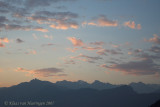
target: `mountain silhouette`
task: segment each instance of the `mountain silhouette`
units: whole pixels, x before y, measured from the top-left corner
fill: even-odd
[[[160,107],[160,100],[157,101],[153,104],[149,107]]]
[[[134,82],[129,84],[136,92],[141,93],[151,93],[159,89],[160,89],[160,85],[158,84],[145,84],[141,82],[135,83]]]
[[[63,88],[62,84],[67,83],[72,84],[72,82],[66,81],[62,81],[61,85],[57,85],[61,83],[52,83],[47,81],[43,81],[36,79],[35,79],[28,82],[24,82],[14,86],[6,88],[1,88],[0,91],[0,107],[6,107],[5,103],[9,104],[13,102],[17,102],[21,104],[18,105],[17,103],[16,107],[22,107],[21,103],[23,102],[27,102],[29,101],[34,102],[32,105],[26,105],[23,107],[36,107],[40,106],[36,102],[54,102],[53,105],[48,106],[50,107],[147,107],[152,104],[159,99],[160,99],[160,94],[156,93],[140,94],[135,92],[131,86],[125,85],[118,86],[114,88],[100,90],[93,88],[78,88],[74,89],[68,88],[65,85]],[[83,84],[83,86],[88,86],[88,83],[87,83],[83,81],[78,81],[75,83],[79,84]],[[96,81],[92,84],[99,84],[99,81]],[[39,107],[49,107],[46,105],[42,105]],[[73,87],[75,85],[74,81],[73,83]],[[14,105],[7,105],[11,107]]]

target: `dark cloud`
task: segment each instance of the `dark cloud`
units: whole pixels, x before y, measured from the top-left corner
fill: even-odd
[[[60,2],[74,1],[76,0],[25,0],[25,5],[28,7],[32,7],[45,6],[49,6],[55,3]]]
[[[160,55],[160,47],[156,46],[153,46],[148,50],[155,53],[159,53]]]
[[[94,57],[81,54],[80,55],[72,57],[69,58],[73,59],[77,59],[82,61],[91,63],[95,63],[95,61],[102,59],[100,56]]]
[[[23,43],[24,41],[22,39],[18,38],[16,40],[17,43]]]
[[[92,42],[89,44],[94,45],[104,45],[104,42],[100,41],[98,42],[97,40],[96,42]]]
[[[154,63],[154,61],[149,59],[148,60],[134,61],[123,63],[119,64],[115,64],[108,66],[104,64],[105,65],[101,65],[101,67],[103,67],[112,70],[110,71],[115,71],[122,72],[126,74],[137,75],[153,75],[159,73],[160,73],[160,68],[158,64]]]
[[[77,18],[78,16],[78,14],[70,12],[57,12],[43,11],[39,11],[34,14],[37,16],[46,16],[54,18],[62,19],[66,20],[64,19],[73,18]]]
[[[73,60],[64,60],[64,64],[75,64],[77,63]]]
[[[35,21],[40,24],[46,24],[50,25],[51,28],[57,29],[61,29],[65,30],[71,28],[77,29],[79,27],[78,23],[74,20],[72,20],[78,17],[78,14],[70,12],[54,12],[44,11],[40,11],[38,12],[37,12],[33,15],[27,18],[28,20]]]
[[[8,19],[4,16],[0,16],[0,23],[3,23],[8,21]]]

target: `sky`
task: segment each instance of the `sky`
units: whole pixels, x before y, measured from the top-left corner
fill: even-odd
[[[117,84],[128,84],[132,82],[140,82],[156,84],[160,83],[160,16],[159,12],[160,8],[160,0],[0,0],[0,87],[7,87],[36,78],[53,82],[65,80],[72,81],[83,80],[91,83],[95,80],[97,80],[108,83]]]

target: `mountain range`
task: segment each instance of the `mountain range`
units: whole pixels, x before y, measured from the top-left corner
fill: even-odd
[[[108,89],[116,88],[117,87],[125,85],[123,84],[119,85],[115,85],[108,83],[104,83],[100,81],[96,80],[92,83],[90,84],[86,82],[81,80],[74,82],[63,80],[64,81],[59,81],[55,83],[56,85],[66,87],[64,88],[75,89],[86,88],[90,88],[99,90]],[[131,86],[135,92],[136,91],[138,93],[149,93],[156,92],[160,92],[160,84],[146,84],[141,82],[135,83],[133,82],[131,83],[127,86]]]
[[[5,106],[12,107],[14,106],[19,107],[39,107],[37,106],[44,107],[148,107],[160,99],[160,93],[156,92],[144,93],[138,93],[130,86],[134,86],[136,84],[122,85],[114,85],[107,83],[103,83],[99,81],[96,81],[91,84],[89,84],[81,80],[76,82],[65,81],[61,81],[54,83],[52,83],[47,81],[43,81],[36,79],[34,79],[29,82],[25,82],[9,87],[4,88],[0,88],[0,107],[7,107]],[[138,83],[141,84],[143,83]]]

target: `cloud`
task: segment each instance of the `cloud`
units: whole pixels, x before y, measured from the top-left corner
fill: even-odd
[[[141,28],[141,24],[137,24],[137,27],[134,21],[130,22],[132,21],[126,21],[128,22],[124,22],[124,26],[128,27],[132,29],[136,29],[140,30]]]
[[[26,2],[24,2],[27,7],[32,7],[45,6],[49,6],[58,2],[63,2],[72,1],[76,1],[74,0],[44,0],[46,1],[42,0],[23,0]]]
[[[4,47],[6,46],[2,43],[0,43],[0,47]]]
[[[45,28],[37,27],[39,28],[34,28],[35,31],[46,32],[48,32],[48,29],[43,29]]]
[[[42,37],[49,39],[51,39],[52,41],[53,37],[52,35],[48,36],[50,35],[45,35]]]
[[[4,16],[0,16],[0,23],[8,22],[9,20]]]
[[[78,17],[78,14],[77,14],[70,12],[54,12],[44,11],[41,11],[37,12],[33,15],[32,16],[27,18],[28,20],[32,20],[35,21],[40,24],[46,24],[50,25],[51,28],[58,29],[66,30],[70,28],[77,29],[79,26],[77,22],[72,19],[74,19]]]
[[[102,15],[103,16],[100,16],[91,22],[87,23],[83,23],[83,25],[86,24],[94,26],[108,27],[114,27],[118,26],[118,22],[116,21],[109,20],[107,17]]]
[[[50,25],[51,28],[58,29],[66,30],[70,28],[71,28],[77,29],[78,28],[78,24],[75,22],[70,22],[58,21],[57,24],[54,24]]]
[[[143,60],[139,61],[131,61],[126,63],[116,64],[115,64],[108,66],[104,64],[99,67],[101,67],[109,69],[111,71],[124,72],[122,73],[133,75],[155,75],[160,72],[160,70],[159,65],[155,64],[152,60]]]
[[[89,51],[102,49],[102,47],[90,47],[84,46],[86,47],[81,47],[84,49]]]
[[[56,44],[49,43],[47,44],[43,44],[42,47],[49,46],[54,46]]]
[[[73,60],[64,60],[64,64],[75,64],[77,63]]]
[[[158,54],[153,54],[144,53],[136,55],[140,58],[138,59],[149,60],[156,60],[160,59],[160,55]]]
[[[48,32],[48,30],[41,27],[35,27],[30,25],[24,26],[16,24],[0,24],[0,29],[5,28],[3,29],[10,30],[21,30],[30,31],[31,30],[43,32]]]
[[[61,73],[65,72],[61,69],[57,68],[47,68],[32,70],[28,70],[24,68],[19,67],[14,71],[21,72],[26,72],[30,74],[28,75],[32,75],[36,77],[44,77],[57,76],[66,76],[66,73],[65,75],[63,74],[59,74],[57,73]],[[54,75],[57,74],[59,75]]]
[[[100,55],[108,55],[106,53],[106,49],[100,49],[102,50],[98,50],[96,53]]]
[[[101,45],[99,46],[104,45],[104,42],[100,41],[99,41],[95,41],[97,42],[92,42],[89,44],[94,45]]]
[[[76,51],[80,49],[78,48],[72,48],[74,49],[70,48],[67,48],[68,51],[72,52],[76,52]]]
[[[52,18],[65,20],[68,19],[74,18],[78,18],[78,14],[70,12],[57,12],[43,11],[39,11],[35,13],[35,16],[47,16]]]
[[[155,53],[160,53],[160,47],[156,46],[153,46],[148,50]]]
[[[23,43],[24,41],[19,38],[17,38],[16,41],[18,43]]]
[[[81,54],[77,55],[79,56],[69,57],[72,59],[77,59],[82,61],[91,63],[95,63],[95,61],[102,59],[102,58],[98,56],[99,57],[93,57]]]
[[[75,46],[83,46],[84,45],[83,41],[74,37],[69,37],[66,39],[70,40],[74,47]]]
[[[107,49],[102,49],[100,50],[99,51],[98,49],[97,54],[102,55],[107,55],[107,53],[114,55],[120,54],[124,54],[121,52],[116,50],[112,50],[111,48],[111,50]]]
[[[0,38],[0,47],[5,47],[4,43],[9,43],[9,42],[8,38],[4,37],[5,38]]]
[[[4,37],[5,38],[0,38],[0,42],[9,43],[9,42],[8,38]]]
[[[156,33],[155,35],[154,33],[153,38],[148,39],[150,40],[144,39],[144,41],[156,43],[154,44],[160,44],[160,38]]]
[[[135,55],[143,53],[143,50],[141,49],[136,49],[132,51],[129,51],[128,54],[130,55]]]

